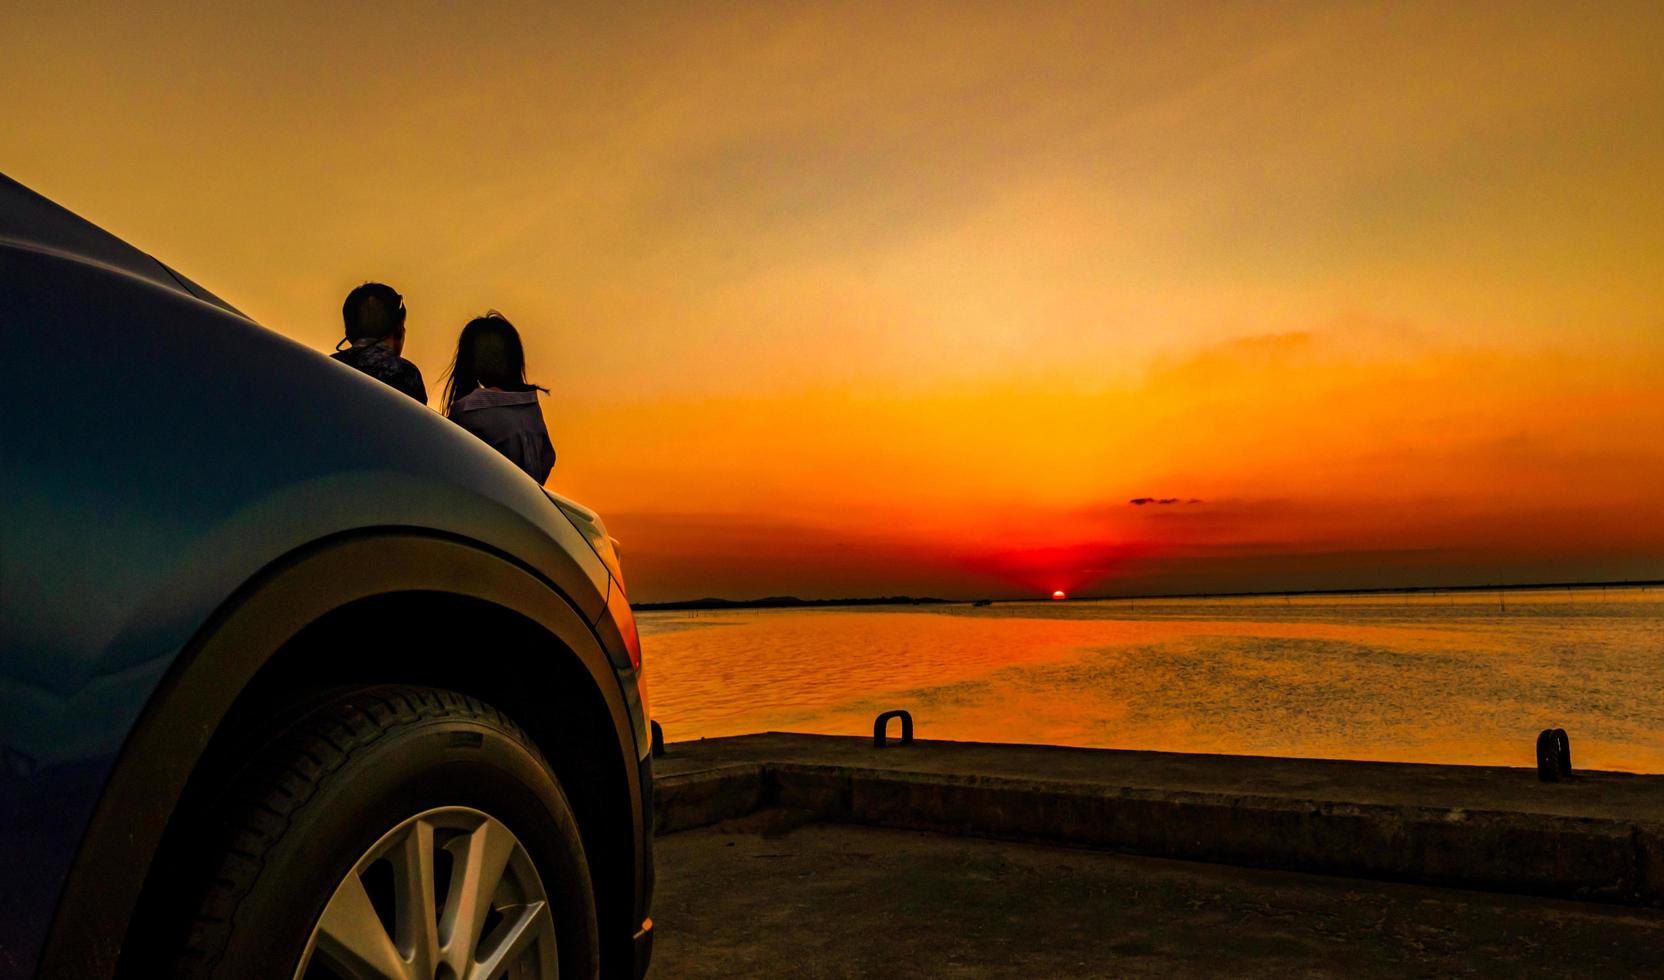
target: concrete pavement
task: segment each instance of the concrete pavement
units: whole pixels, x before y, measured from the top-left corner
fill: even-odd
[[[1077,849],[813,822],[806,811],[763,809],[747,817],[660,838],[654,978],[1069,978],[1158,976],[1257,977],[1656,977],[1664,975],[1664,911],[1166,860]]]

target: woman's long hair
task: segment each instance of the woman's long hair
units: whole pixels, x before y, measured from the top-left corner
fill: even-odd
[[[510,390],[548,389],[526,383],[524,353],[520,336],[509,320],[493,310],[468,322],[461,332],[455,357],[446,379],[443,400],[445,414],[451,417],[456,402],[482,387]]]

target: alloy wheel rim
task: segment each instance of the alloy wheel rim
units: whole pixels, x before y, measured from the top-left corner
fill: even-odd
[[[440,807],[412,816],[391,829],[364,853],[337,886],[312,930],[294,976],[295,980],[541,980],[558,977],[555,928],[547,894],[530,854],[507,826],[486,813],[466,807]]]

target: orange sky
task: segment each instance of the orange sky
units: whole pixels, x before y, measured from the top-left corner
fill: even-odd
[[[623,543],[634,597],[881,594],[1014,595],[1664,577],[1664,5],[1637,4],[736,5],[395,5],[380,13],[321,4],[205,5],[194,13],[24,1],[0,8],[0,169],[167,260],[268,325],[321,349],[334,345],[345,290],[374,277],[406,294],[413,357],[434,391],[467,316],[495,306],[521,326],[560,456],[550,486],[600,508]]]

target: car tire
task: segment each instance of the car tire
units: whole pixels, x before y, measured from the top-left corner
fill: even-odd
[[[379,922],[385,938],[409,961],[403,973],[361,962],[358,970],[336,970],[337,975],[467,977],[474,956],[491,954],[491,940],[510,935],[531,943],[526,976],[543,976],[554,962],[563,978],[595,978],[599,972],[599,947],[592,885],[575,818],[561,786],[537,747],[513,721],[478,700],[447,690],[401,686],[364,689],[315,708],[270,740],[233,782],[196,866],[212,870],[201,886],[171,971],[183,978],[309,978],[330,975],[330,957],[352,956],[339,939],[344,907],[365,908],[361,895],[371,895],[376,918],[353,920]],[[498,885],[485,883],[493,858],[509,848]],[[514,932],[524,922],[552,943]],[[491,894],[468,895],[471,882]],[[430,919],[439,924],[423,933],[420,924]],[[466,937],[471,917],[475,939]]]

